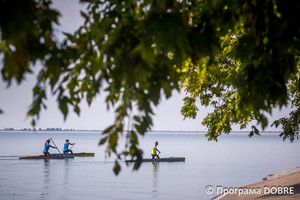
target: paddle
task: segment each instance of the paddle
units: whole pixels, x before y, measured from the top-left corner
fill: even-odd
[[[61,156],[62,156],[61,152],[60,151],[57,147],[53,140],[52,141],[52,137],[51,140],[54,145],[58,151]]]

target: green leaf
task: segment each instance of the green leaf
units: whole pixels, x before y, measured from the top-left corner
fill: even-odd
[[[115,161],[114,168],[113,166],[113,170],[116,176],[117,175],[118,175],[121,169],[121,167],[118,162],[119,161]]]
[[[134,163],[133,170],[138,170],[142,163],[142,159],[137,159]]]
[[[34,119],[31,121],[31,124],[34,128],[36,125],[36,121]]]
[[[80,109],[78,105],[75,105],[74,107],[74,111],[79,117],[80,113]]]
[[[253,137],[254,135],[254,131],[251,131],[248,135],[248,137]]]
[[[115,127],[115,125],[112,125],[110,126],[104,130],[102,134],[107,134],[111,133],[111,132]]]
[[[109,136],[105,137],[100,140],[98,145],[102,145],[107,141],[108,137]]]
[[[141,122],[141,118],[137,116],[134,116],[133,118],[135,121],[140,123]]]
[[[251,137],[255,135],[253,134],[260,135],[260,131],[254,126],[250,127],[252,128],[252,130],[249,134],[248,136]]]
[[[114,131],[115,132],[112,132],[109,136],[109,141],[108,139],[109,144],[109,148],[112,152],[117,153],[116,151],[117,143],[118,145],[118,140],[119,136],[118,138],[118,133]]]
[[[59,101],[59,107],[64,116],[64,120],[66,120],[68,113],[68,108],[67,104],[68,102],[68,98],[64,97],[62,98],[60,98]]]

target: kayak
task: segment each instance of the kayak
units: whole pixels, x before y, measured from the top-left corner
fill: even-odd
[[[143,162],[185,162],[185,157],[170,157],[166,158],[161,158],[159,159],[145,158],[141,161]],[[136,160],[128,160],[125,162],[133,162]]]
[[[74,158],[74,156],[72,155],[62,155],[64,154],[60,155],[61,154],[57,155],[53,155],[47,156],[42,155],[34,156],[22,156],[18,158],[20,159],[61,159],[70,158]]]
[[[169,157],[167,158],[163,158],[157,159],[147,158],[143,159],[142,163],[143,162],[185,162],[185,157]]]
[[[83,152],[79,153],[67,154],[62,154],[65,155],[71,155],[76,157],[81,156],[79,157],[88,156],[95,156],[95,153],[88,153]],[[53,155],[61,155],[59,154],[50,154]]]

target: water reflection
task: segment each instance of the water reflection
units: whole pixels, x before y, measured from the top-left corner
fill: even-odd
[[[159,162],[153,162],[152,165],[153,176],[152,181],[152,188],[153,186],[152,192],[155,192],[153,193],[157,192],[158,186],[158,174]]]
[[[62,185],[64,191],[67,191],[69,187],[69,166],[69,159],[60,160],[63,162],[57,161],[61,163],[63,168],[62,168],[57,169],[56,167],[53,173],[53,166],[56,166],[56,160],[54,161],[49,159],[45,159],[43,162],[43,189],[40,195],[40,199],[49,199],[49,197],[53,195],[54,183],[58,185]],[[63,192],[62,195],[61,199],[63,199],[67,198]],[[62,176],[56,176],[62,172]],[[51,163],[52,161],[52,165],[51,167]],[[51,169],[52,166],[52,171]]]
[[[69,159],[64,159],[64,189],[66,190],[68,189],[69,175]]]
[[[40,194],[40,199],[47,199],[47,195],[49,195],[50,189],[50,160],[46,159],[44,159],[44,164],[43,162],[44,166],[43,171],[44,178],[43,176],[44,182],[44,184],[43,189],[45,191]]]
[[[44,171],[43,169],[44,177],[44,189],[49,189],[50,175],[50,160],[46,159],[44,161]]]

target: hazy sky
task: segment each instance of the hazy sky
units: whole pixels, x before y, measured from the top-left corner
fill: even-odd
[[[81,103],[81,113],[79,117],[71,111],[66,121],[64,121],[56,103],[55,97],[51,97],[48,93],[47,110],[42,112],[39,120],[37,123],[37,128],[58,127],[64,128],[87,129],[103,129],[112,124],[114,117],[113,110],[108,111],[104,102],[105,95],[98,95],[90,107],[89,107],[86,102]],[[15,83],[10,87],[8,89],[1,79],[0,86],[0,108],[4,110],[4,114],[0,115],[0,129],[11,127],[18,129],[31,127],[30,123],[31,119],[26,119],[26,113],[32,100],[32,89],[35,83],[36,78],[34,74],[32,75],[27,75],[26,80],[20,86]],[[206,129],[201,124],[202,118],[208,114],[211,110],[203,107],[199,108],[201,109],[196,120],[188,119],[184,120],[180,112],[184,95],[174,92],[172,96],[169,100],[162,100],[159,106],[154,109],[155,113],[153,130],[182,130],[203,131]],[[58,38],[62,35],[58,31],[73,32],[83,21],[80,16],[79,11],[84,6],[78,4],[78,1],[74,0],[55,0],[53,6],[53,7],[59,10],[62,16],[60,19],[60,30],[57,31]],[[270,120],[287,115],[289,109],[285,109],[280,111],[277,109],[270,118]],[[238,126],[233,128],[238,131]],[[274,128],[268,128],[268,130],[274,130]],[[252,125],[256,125],[255,121]]]

